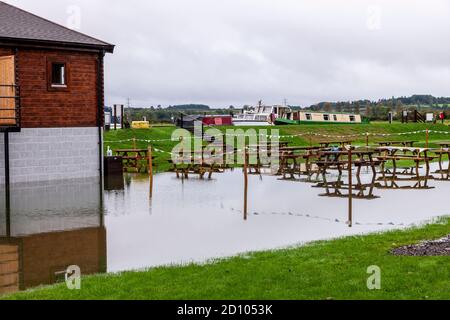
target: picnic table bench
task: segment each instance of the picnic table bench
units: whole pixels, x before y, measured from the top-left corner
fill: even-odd
[[[148,162],[149,156],[148,149],[136,149],[133,148],[129,149],[116,149],[112,151],[118,156],[123,158],[123,166],[125,172],[131,170],[137,172],[141,172],[143,167],[148,170]],[[156,159],[153,155],[151,159]]]
[[[296,173],[300,175],[305,174],[309,177],[313,175],[312,159],[320,157],[319,156],[320,147],[298,146],[291,147],[287,147],[280,149],[280,170],[279,174],[283,175],[283,179],[288,179],[285,177],[289,174],[291,179],[293,179]],[[304,171],[302,168],[302,164],[304,164]]]
[[[203,179],[208,172],[208,179],[211,179],[214,172],[222,172],[220,165],[215,162],[214,159],[205,159],[203,153],[204,152],[191,152],[190,155],[186,155],[182,154],[174,160],[174,159],[168,160],[168,163],[172,165],[171,171],[175,172],[178,179],[180,177],[188,179],[190,174],[194,174],[199,175],[200,179]]]
[[[348,167],[349,161],[348,157],[349,153],[348,151],[338,150],[334,151],[332,150],[320,152],[320,159],[314,163],[320,168],[320,170],[324,175],[328,169],[333,168],[337,169],[340,176],[345,167]],[[376,166],[379,166],[383,161],[373,156],[377,153],[377,151],[364,148],[360,149],[355,149],[351,151],[352,157],[355,156],[356,158],[354,161],[352,158],[352,163],[357,169],[357,176],[360,176],[361,171],[362,167],[371,167],[374,177],[376,174]]]
[[[387,180],[386,174],[391,174],[390,179],[397,179],[397,175],[404,174],[398,172],[397,161],[407,160],[415,163],[416,180],[421,180],[424,178],[430,179],[430,161],[431,161],[438,157],[428,155],[430,149],[426,148],[402,147],[380,147],[376,150],[381,154],[377,157],[383,161],[381,171],[383,177],[380,179]],[[426,171],[425,177],[421,177],[419,172],[421,163],[425,163]],[[393,165],[392,171],[385,171],[385,163],[388,161],[392,161]],[[400,152],[402,154],[397,154]]]

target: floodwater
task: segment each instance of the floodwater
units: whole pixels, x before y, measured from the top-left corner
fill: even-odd
[[[214,174],[212,180],[201,180],[195,177],[185,180],[177,179],[173,173],[155,175],[153,200],[149,200],[149,181],[146,175],[126,175],[123,181],[115,181],[119,190],[105,191],[102,197],[98,179],[87,179],[12,186],[10,215],[3,209],[0,213],[0,251],[17,252],[17,259],[22,268],[13,276],[2,280],[0,263],[0,293],[17,290],[61,280],[59,275],[70,265],[79,265],[83,274],[132,270],[162,265],[204,261],[214,258],[230,256],[251,251],[280,248],[316,240],[406,227],[412,224],[419,224],[450,213],[446,200],[450,190],[450,181],[430,180],[419,189],[405,188],[417,182],[411,181],[397,183],[402,189],[385,188],[384,181],[378,181],[376,185],[371,184],[372,174],[364,173],[360,181],[354,178],[354,183],[366,186],[357,190],[361,195],[353,200],[353,228],[348,228],[348,198],[336,196],[348,192],[341,183],[334,186],[344,187],[337,192],[331,182],[340,180],[334,173],[327,176],[328,188],[315,182],[280,180],[279,176],[261,175],[249,175],[248,221],[243,221],[243,176],[242,169]],[[346,184],[348,178],[344,173],[340,182]],[[0,208],[5,208],[5,199],[1,197]]]

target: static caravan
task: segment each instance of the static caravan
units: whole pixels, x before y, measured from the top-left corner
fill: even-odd
[[[302,111],[297,111],[288,113],[283,117],[276,120],[277,125],[304,124],[359,124],[363,123],[362,116],[358,114],[343,113],[329,112],[331,113],[324,112]]]

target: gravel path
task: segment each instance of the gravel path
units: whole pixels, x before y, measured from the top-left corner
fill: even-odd
[[[392,250],[392,254],[400,256],[450,256],[450,235],[438,240],[429,241],[425,241],[417,245],[411,245],[399,248]]]

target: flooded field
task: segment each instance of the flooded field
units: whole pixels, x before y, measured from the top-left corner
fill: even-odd
[[[372,174],[363,173],[360,181],[355,180],[356,188],[353,204],[354,228],[348,228],[348,200],[345,195],[347,176],[343,175],[341,180],[334,174],[327,175],[327,185],[320,181],[286,181],[277,176],[261,175],[249,175],[249,221],[243,221],[243,175],[241,169],[214,175],[212,180],[192,178],[185,180],[177,179],[172,172],[154,176],[154,198],[149,201],[149,181],[146,175],[126,175],[124,181],[115,181],[119,190],[105,191],[102,197],[99,180],[95,179],[74,180],[32,185],[13,185],[11,191],[11,209],[9,215],[3,208],[0,214],[0,251],[8,252],[8,260],[3,262],[11,268],[8,277],[0,280],[4,292],[27,288],[61,280],[61,274],[69,264],[80,265],[83,274],[124,271],[162,265],[205,261],[212,258],[229,256],[250,251],[280,248],[316,240],[405,227],[427,221],[436,217],[450,214],[446,199],[450,191],[450,181],[428,180],[417,186],[415,181],[395,182],[377,181],[372,183]],[[0,206],[5,209],[5,199],[1,196]]]

